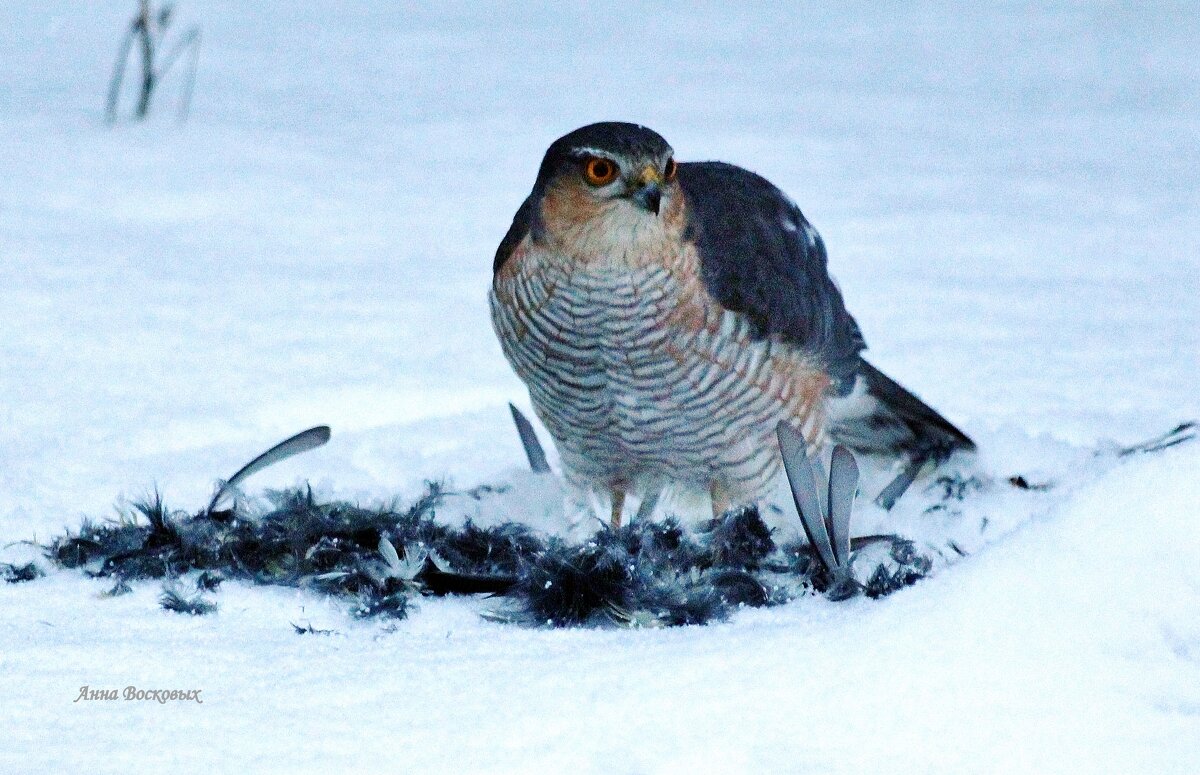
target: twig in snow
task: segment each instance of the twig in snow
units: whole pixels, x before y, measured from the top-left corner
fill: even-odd
[[[160,61],[157,68],[155,62],[156,53],[161,47],[173,16],[173,4],[167,3],[155,14],[149,0],[140,0],[139,8],[122,40],[110,79],[106,103],[106,122],[111,125],[117,122],[122,83],[135,45],[137,43],[141,64],[141,80],[137,102],[133,115],[136,120],[142,120],[148,115],[152,97],[156,88],[183,54],[188,54],[188,69],[180,99],[179,120],[184,122],[188,115],[197,69],[201,36],[199,27],[190,27]]]

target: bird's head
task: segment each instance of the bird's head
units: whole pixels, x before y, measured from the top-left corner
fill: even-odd
[[[671,146],[656,132],[637,124],[618,122],[603,122],[582,127],[558,139],[546,151],[534,190],[542,195],[543,217],[551,228],[575,229],[602,226],[620,234],[622,225],[638,229],[666,214],[673,200],[678,199],[677,167]]]

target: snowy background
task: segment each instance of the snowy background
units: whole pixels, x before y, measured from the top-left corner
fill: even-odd
[[[218,615],[197,619],[159,611],[154,583],[118,599],[98,597],[109,585],[69,571],[0,589],[0,771],[135,772],[184,762],[196,770],[302,771],[695,772],[1200,772],[1200,444],[1119,465],[1092,455],[1108,438],[1133,442],[1200,415],[1200,16],[1190,4],[807,4],[793,8],[647,3],[594,12],[581,6],[464,4],[183,2],[176,25],[201,24],[204,40],[191,119],[173,121],[179,74],[166,82],[147,125],[104,128],[102,102],[117,42],[134,4],[43,1],[0,6],[0,546],[59,533],[158,486],[174,508],[199,508],[217,479],[280,438],[319,422],[334,426],[331,444],[255,478],[254,487],[313,481],[325,494],[379,501],[415,493],[423,479],[445,477],[462,486],[518,478],[523,459],[504,402],[528,403],[491,332],[486,302],[492,255],[552,139],[594,119],[638,120],[663,133],[682,159],[725,159],[761,172],[793,196],[827,240],[833,270],[880,366],[976,437],[986,475],[1035,474],[1060,484],[1051,494],[979,503],[1007,527],[968,558],[884,602],[802,600],[779,609],[740,612],[729,624],[669,631],[539,631],[484,622],[478,600],[429,600],[398,626],[352,621],[341,606],[292,590],[223,586]],[[203,689],[204,704],[72,703],[81,686],[120,687]],[[338,630],[331,637],[295,636],[291,621]],[[13,545],[0,560],[26,560],[30,547]]]

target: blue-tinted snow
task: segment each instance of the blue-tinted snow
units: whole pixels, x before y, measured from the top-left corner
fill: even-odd
[[[182,2],[176,23],[204,27],[193,114],[182,128],[170,119],[179,82],[169,80],[148,126],[102,128],[102,95],[129,3],[43,2],[0,7],[0,542],[47,536],[158,485],[176,508],[199,508],[215,480],[278,439],[319,421],[335,427],[333,443],[256,478],[263,487],[313,478],[325,493],[383,499],[445,474],[463,486],[513,476],[522,456],[504,402],[526,400],[491,334],[485,298],[492,256],[551,139],[585,122],[613,117],[644,122],[668,137],[681,159],[726,159],[762,173],[791,194],[826,239],[833,269],[880,365],[980,440],[982,472],[1057,478],[1053,494],[999,494],[974,504],[995,526],[973,555],[886,602],[808,600],[713,627],[666,632],[537,632],[483,622],[475,601],[427,601],[394,631],[352,621],[333,604],[290,590],[223,588],[219,614],[198,620],[159,612],[152,584],[120,599],[96,598],[106,586],[67,572],[0,591],[0,770],[33,772],[228,769],[236,757],[250,771],[1195,772],[1200,752],[1200,550],[1195,448],[1117,466],[1091,455],[1101,439],[1137,440],[1200,414],[1200,59],[1200,18],[1188,4],[808,4],[795,8],[647,3],[599,10],[580,5]],[[204,689],[204,706],[71,703],[83,686]],[[294,636],[289,620],[339,630],[335,637]],[[526,503],[554,500],[518,476]],[[887,524],[866,506],[863,525]]]

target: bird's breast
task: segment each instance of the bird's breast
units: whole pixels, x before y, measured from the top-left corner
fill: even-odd
[[[538,255],[538,247],[527,244],[514,269],[496,277],[491,295],[493,322],[508,359],[528,386],[534,406],[572,465],[614,472],[627,465],[656,471],[670,478],[702,478],[710,472],[742,462],[753,477],[762,477],[766,458],[744,450],[770,449],[769,435],[780,416],[808,418],[825,383],[797,352],[770,340],[754,338],[747,320],[720,307],[704,292],[693,253],[650,262],[606,261],[573,262],[561,255]]]
[[[535,271],[517,271],[506,281],[498,280],[492,294],[494,323],[508,357],[535,394],[541,394],[545,405],[561,407],[575,426],[598,427],[650,410],[671,370],[670,346],[672,313],[681,299],[677,281],[666,267],[618,268],[592,265],[572,268],[554,262]]]

